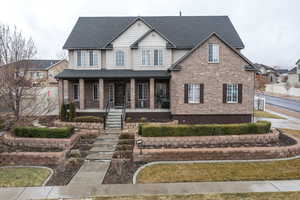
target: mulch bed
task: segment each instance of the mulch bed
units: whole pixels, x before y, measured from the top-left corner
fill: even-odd
[[[177,148],[222,148],[241,147],[272,147],[289,146],[293,145],[297,143],[295,140],[284,134],[280,134],[278,142],[266,143],[268,144],[262,143],[244,143],[224,144],[200,144],[180,145],[175,145],[177,144],[171,145],[144,145],[143,148],[146,149],[153,149],[168,148],[172,149]]]
[[[9,152],[59,152],[64,150],[60,148],[48,148],[32,147],[15,146],[12,146],[4,144],[0,139],[0,153]]]

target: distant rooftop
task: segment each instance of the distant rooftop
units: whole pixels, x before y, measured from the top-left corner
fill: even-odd
[[[47,60],[33,59],[29,59],[27,60],[23,60],[8,64],[2,66],[9,66],[13,64],[14,64],[18,67],[25,67],[25,66],[32,70],[45,70],[51,66],[61,61],[62,60]]]

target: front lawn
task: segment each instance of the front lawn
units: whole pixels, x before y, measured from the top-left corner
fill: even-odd
[[[281,161],[263,162],[217,163],[195,163],[173,164],[158,164],[147,167],[140,171],[137,177],[137,183],[157,183],[190,182],[213,181],[237,181],[272,180],[279,180],[300,179],[300,159],[295,159],[293,160]]]
[[[286,119],[286,118],[273,114],[263,111],[259,111],[257,110],[254,112],[254,116],[258,118],[267,118],[282,119]]]
[[[295,200],[300,199],[300,192],[279,192],[277,193],[247,193],[225,194],[210,194],[188,195],[164,195],[138,196],[116,197],[98,197],[93,200]]]
[[[22,167],[13,167],[11,168],[0,168],[0,187],[22,187],[37,186],[41,186],[46,179],[47,179],[51,172],[47,169],[43,168]]]

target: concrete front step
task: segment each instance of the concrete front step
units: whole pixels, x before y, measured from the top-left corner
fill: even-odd
[[[93,153],[102,152],[114,152],[115,148],[115,146],[99,146],[101,147],[97,146],[92,147],[89,151],[89,152]]]
[[[101,152],[97,153],[93,153],[89,154],[86,158],[86,160],[111,160],[112,158],[113,152]]]
[[[117,143],[117,141],[108,141],[100,140],[96,140],[93,144],[93,146],[98,145],[116,145]]]
[[[118,142],[118,138],[96,138],[95,142],[96,141],[109,142],[113,142],[117,143]]]
[[[102,134],[95,139],[113,139],[118,138],[118,135],[114,134]]]

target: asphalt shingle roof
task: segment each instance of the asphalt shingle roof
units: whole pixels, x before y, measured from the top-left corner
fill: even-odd
[[[156,17],[80,17],[74,27],[72,31],[64,45],[64,49],[76,49],[78,48],[95,49],[105,48],[108,43],[116,37],[127,27],[137,19],[141,19],[152,28],[158,31],[172,42],[179,49],[191,49],[210,34],[214,32],[218,34],[234,48],[244,48],[244,45],[228,16],[158,16]]]
[[[23,68],[26,67],[31,70],[45,70],[49,67],[61,61],[62,60],[42,60],[31,59],[27,60],[22,60],[12,63],[6,64],[8,65],[3,65],[3,67],[7,66],[14,65],[17,67]]]
[[[67,78],[65,79],[72,78],[151,78],[169,78],[170,76],[169,72],[164,70],[143,70],[139,71],[129,70],[108,70],[104,69],[100,70],[83,70],[65,69],[65,70],[57,75],[56,78]]]

